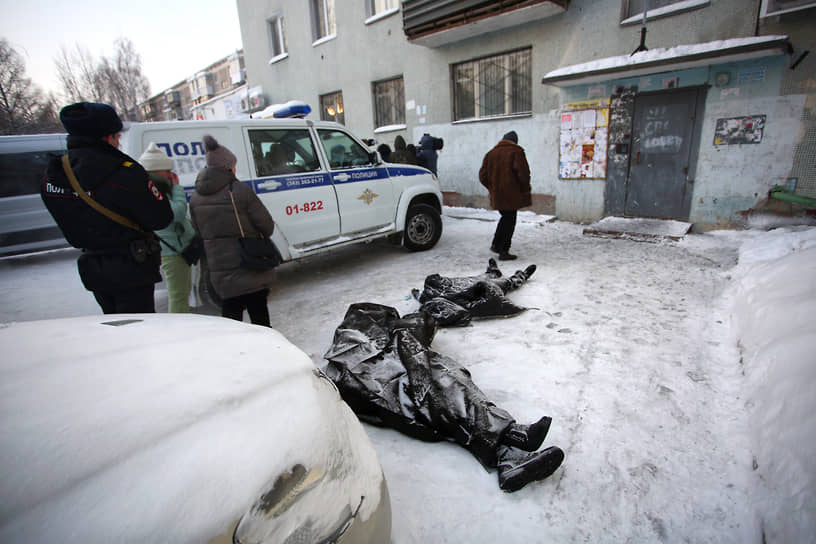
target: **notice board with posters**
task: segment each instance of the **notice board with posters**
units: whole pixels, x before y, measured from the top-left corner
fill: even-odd
[[[559,179],[606,179],[609,114],[609,99],[600,99],[566,105],[561,111],[559,157]]]
[[[717,119],[714,138],[714,145],[755,144],[761,143],[766,119],[766,115],[754,115],[750,116]]]

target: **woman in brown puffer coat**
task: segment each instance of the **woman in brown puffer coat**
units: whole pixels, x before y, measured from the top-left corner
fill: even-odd
[[[191,216],[194,227],[203,239],[206,259],[212,286],[218,296],[222,298],[221,316],[241,321],[246,309],[252,323],[266,326],[270,325],[267,297],[275,278],[275,269],[259,271],[242,268],[238,238],[242,236],[233,206],[233,199],[246,237],[260,234],[269,237],[274,232],[274,222],[268,211],[251,188],[238,180],[235,174],[236,157],[231,151],[220,145],[211,135],[204,135],[203,139],[207,167],[198,174],[190,204]]]

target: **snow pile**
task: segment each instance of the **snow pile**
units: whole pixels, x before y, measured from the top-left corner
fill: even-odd
[[[759,498],[755,508],[764,521],[764,533],[768,542],[806,542],[813,538],[814,523],[813,514],[816,510],[816,422],[813,415],[816,410],[816,356],[815,352],[816,324],[812,316],[816,294],[816,229],[805,230],[788,228],[771,231],[744,243],[740,250],[739,264],[734,270],[734,316],[739,338],[747,384],[745,407],[749,415],[755,464],[763,488],[754,495]]]

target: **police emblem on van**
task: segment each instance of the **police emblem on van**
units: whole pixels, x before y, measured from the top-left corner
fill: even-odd
[[[367,188],[358,198],[358,200],[363,200],[368,205],[370,205],[372,201],[380,195],[373,192]]]

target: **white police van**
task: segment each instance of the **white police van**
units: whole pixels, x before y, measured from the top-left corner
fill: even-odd
[[[0,136],[0,256],[13,255],[66,247],[70,247],[61,231],[43,203],[40,194],[40,187],[51,156],[66,153],[66,134],[38,134],[30,135]]]
[[[409,250],[428,250],[440,239],[442,199],[439,183],[435,175],[420,166],[383,163],[378,155],[340,124],[299,118],[282,119],[254,119],[215,121],[176,121],[126,124],[121,138],[121,149],[136,160],[153,141],[173,159],[175,171],[189,197],[193,192],[196,175],[206,165],[202,141],[204,134],[210,134],[237,156],[236,175],[240,181],[251,186],[271,213],[277,226],[272,238],[284,262],[347,244],[387,237],[401,241]]]

